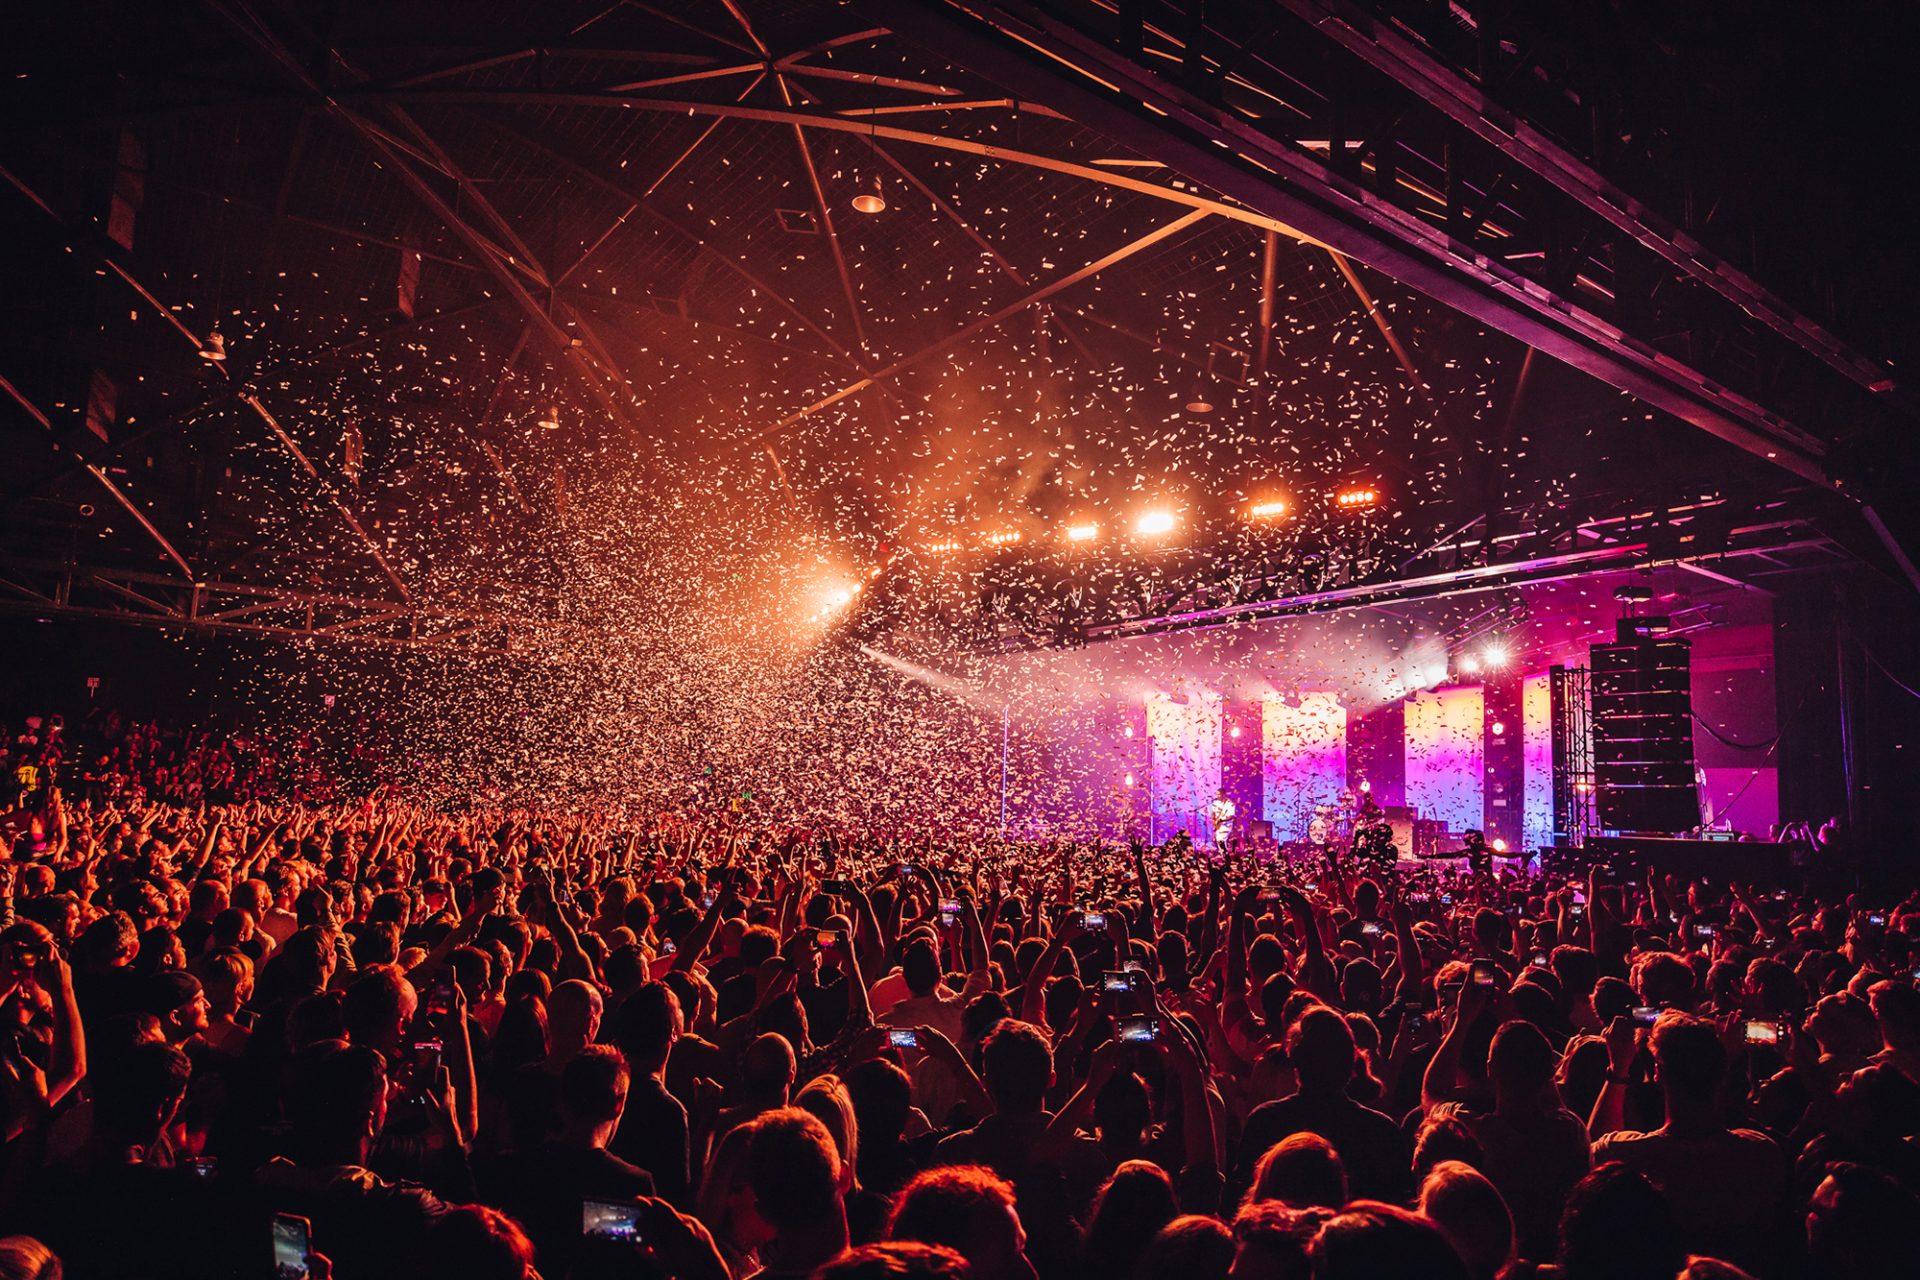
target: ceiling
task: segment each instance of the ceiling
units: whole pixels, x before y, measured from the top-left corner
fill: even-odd
[[[872,27],[857,8],[819,2],[256,4],[219,0],[188,9],[81,1],[8,14],[16,70],[0,88],[4,298],[0,374],[14,394],[0,448],[5,553],[19,562],[110,565],[172,581],[249,583],[331,599],[393,599],[396,609],[330,625],[371,636],[419,604],[554,614],[626,565],[664,594],[758,562],[788,573],[793,546],[847,574],[942,555],[971,591],[1034,572],[1070,523],[1103,527],[1077,562],[1121,578],[1232,554],[1246,504],[1279,496],[1291,505],[1287,546],[1349,546],[1351,574],[1398,562],[1474,516],[1797,487],[1775,472],[1203,188],[1133,150]],[[1182,559],[1119,536],[1143,509],[1179,512]],[[1361,481],[1385,498],[1358,536],[1331,497]],[[282,620],[313,604],[286,597],[252,615]]]

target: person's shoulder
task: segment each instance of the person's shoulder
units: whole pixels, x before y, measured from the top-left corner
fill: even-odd
[[[1727,1131],[1729,1141],[1753,1155],[1784,1158],[1785,1150],[1777,1140],[1764,1132],[1743,1128],[1734,1128]]]
[[[1630,1130],[1616,1130],[1593,1142],[1595,1164],[1602,1163],[1606,1155],[1621,1156],[1645,1144],[1659,1142],[1660,1134]]]

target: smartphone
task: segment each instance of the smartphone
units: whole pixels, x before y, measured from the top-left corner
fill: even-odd
[[[1636,1006],[1631,1009],[1631,1020],[1638,1025],[1651,1027],[1657,1020],[1661,1010],[1655,1006]]]
[[[1115,1020],[1115,1039],[1122,1043],[1129,1044],[1152,1043],[1159,1038],[1159,1019],[1146,1015],[1129,1015]]]
[[[1404,1016],[1417,1017],[1424,1015],[1428,1009],[1425,1001],[1404,1001],[1400,1007]]]
[[[839,931],[831,929],[818,929],[815,938],[816,945],[819,949],[826,950],[833,949],[839,945]]]
[[[409,1046],[407,1076],[409,1087],[415,1094],[424,1095],[436,1087],[443,1054],[442,1041],[417,1041]]]
[[[1878,927],[1884,927],[1886,923],[1886,915],[1882,912],[1871,912],[1866,914],[1866,923],[1871,926]]]
[[[821,890],[826,893],[844,897],[857,896],[857,888],[851,880],[843,879],[830,879],[822,882]]]
[[[957,921],[962,905],[958,899],[950,898],[944,898],[939,901],[938,907],[940,919],[942,926],[953,926]]]
[[[1277,890],[1269,888],[1260,891],[1257,896],[1256,901],[1262,904],[1279,904],[1282,900],[1281,895]]]
[[[702,897],[702,909],[711,911],[717,899],[717,894],[711,890],[707,890]]]
[[[1541,968],[1550,968],[1550,955],[1543,951],[1535,951],[1530,958],[1530,965]]]
[[[635,1204],[586,1199],[582,1201],[582,1237],[638,1244],[643,1242],[638,1219],[641,1208]]]
[[[902,1048],[919,1049],[923,1047],[916,1030],[907,1028],[895,1028],[888,1031],[888,1046],[895,1048]]]
[[[1309,893],[1313,893],[1317,891],[1317,882],[1304,882],[1302,887],[1304,892]]]
[[[1376,921],[1367,921],[1362,923],[1360,933],[1364,936],[1372,937],[1382,935],[1382,926]]]
[[[1584,903],[1576,902],[1569,907],[1569,914],[1576,918],[1584,916],[1586,908]]]
[[[1108,921],[1104,912],[1082,912],[1082,928],[1089,931],[1104,930]]]
[[[906,862],[899,862],[894,865],[894,874],[898,877],[906,877],[912,874],[913,868],[913,864]]]
[[[670,938],[662,941],[660,948],[661,955],[674,955],[677,951],[677,944]]]
[[[1697,940],[1712,940],[1716,935],[1716,927],[1710,924],[1695,924],[1692,928],[1692,935]]]
[[[1450,893],[1444,893],[1438,894],[1438,900],[1441,905],[1451,906],[1454,902],[1454,896]]]
[[[212,1179],[217,1175],[218,1167],[218,1158],[204,1156],[192,1158],[186,1161],[186,1167],[192,1171],[196,1177],[203,1179]]]
[[[426,1006],[429,1017],[443,1017],[451,1014],[454,1008],[453,977],[451,970],[443,966],[442,970],[435,978],[429,989]]]
[[[1777,1023],[1756,1019],[1748,1019],[1745,1024],[1745,1042],[1751,1045],[1775,1045],[1779,1042],[1780,1029]]]
[[[1498,985],[1500,973],[1498,966],[1490,960],[1475,960],[1470,967],[1470,980],[1475,986],[1493,987]]]
[[[285,1214],[275,1214],[271,1223],[271,1235],[275,1275],[280,1280],[306,1280],[310,1273],[311,1233],[309,1221],[302,1217]]]

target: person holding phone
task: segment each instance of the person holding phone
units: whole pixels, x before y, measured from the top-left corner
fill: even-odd
[[[1729,1061],[1719,1028],[1704,1018],[1669,1011],[1660,1018],[1648,1036],[1666,1122],[1649,1133],[1623,1127],[1617,1089],[1609,1087],[1596,1108],[1595,1127],[1605,1126],[1592,1147],[1595,1164],[1618,1160],[1646,1177],[1672,1203],[1685,1250],[1725,1259],[1761,1272],[1788,1246],[1782,1227],[1792,1162],[1772,1138],[1755,1130],[1729,1127],[1722,1118],[1716,1098]]]
[[[543,1274],[566,1276],[573,1262],[580,1235],[580,1205],[583,1200],[625,1202],[656,1194],[652,1174],[607,1150],[622,1121],[633,1076],[624,1053],[612,1045],[592,1044],[581,1049],[559,1073],[556,1122],[544,1143],[481,1163],[475,1177],[484,1200],[509,1212],[527,1231]]]

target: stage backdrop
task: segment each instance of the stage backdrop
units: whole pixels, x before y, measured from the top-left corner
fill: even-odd
[[[1183,695],[1149,694],[1146,699],[1147,727],[1152,748],[1151,795],[1158,839],[1165,840],[1176,830],[1186,830],[1199,843],[1212,838],[1206,812],[1221,789],[1221,749],[1223,726],[1223,697],[1218,693],[1195,689]]]
[[[1524,848],[1535,849],[1550,842],[1553,821],[1552,802],[1552,719],[1550,677],[1546,672],[1526,676],[1522,685],[1523,739],[1522,839]]]
[[[1280,840],[1305,838],[1316,803],[1334,803],[1347,784],[1347,713],[1334,692],[1302,693],[1292,705],[1271,693],[1262,699],[1263,814],[1273,824],[1273,835]]]
[[[1406,754],[1406,801],[1422,819],[1443,821],[1450,829],[1484,828],[1484,697],[1480,687],[1449,687],[1416,695],[1404,703]]]

